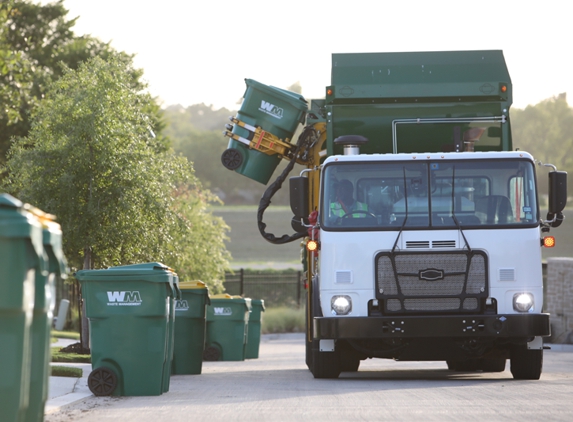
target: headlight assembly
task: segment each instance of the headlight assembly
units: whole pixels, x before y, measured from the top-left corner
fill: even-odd
[[[532,294],[528,293],[516,293],[513,297],[513,307],[515,311],[520,312],[532,312],[534,309],[534,298]]]
[[[331,298],[331,311],[333,315],[347,315],[351,312],[352,308],[352,301],[350,296],[344,295],[338,295]]]

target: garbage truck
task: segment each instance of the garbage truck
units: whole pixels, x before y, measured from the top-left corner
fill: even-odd
[[[444,361],[450,371],[503,372],[509,359],[511,375],[516,379],[539,379],[542,371],[544,338],[550,336],[550,315],[543,312],[542,248],[556,244],[549,231],[562,223],[567,194],[567,174],[549,163],[538,163],[530,153],[513,149],[509,108],[512,103],[512,85],[502,50],[466,51],[332,54],[331,84],[326,86],[324,98],[308,101],[300,95],[248,79],[242,107],[223,131],[229,143],[221,158],[224,167],[268,186],[260,201],[256,222],[263,238],[277,245],[298,240],[305,248],[302,256],[307,294],[306,363],[315,378],[337,378],[342,372],[357,371],[362,360],[381,357],[398,361]],[[279,236],[266,232],[263,213],[288,177],[293,233]],[[536,174],[548,172],[548,195],[541,197]],[[271,185],[270,179],[281,159],[288,163]],[[296,164],[301,173],[288,176]]]

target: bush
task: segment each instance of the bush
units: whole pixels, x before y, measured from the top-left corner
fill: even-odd
[[[262,323],[262,330],[263,334],[276,333],[299,332],[305,332],[305,313],[304,309],[281,307],[276,308],[267,308],[263,314]]]

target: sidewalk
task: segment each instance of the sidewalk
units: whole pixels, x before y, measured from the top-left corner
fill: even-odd
[[[91,364],[87,363],[51,363],[51,365],[62,366],[71,366],[80,368],[84,371],[82,378],[68,377],[61,377],[49,376],[49,383],[48,398],[45,409],[45,414],[49,414],[57,411],[64,407],[93,395],[89,389],[87,384],[87,380],[91,370]],[[77,343],[77,340],[73,340],[59,339],[58,342],[52,344],[51,347],[65,347],[70,344]]]

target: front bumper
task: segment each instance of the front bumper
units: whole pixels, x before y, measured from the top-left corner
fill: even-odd
[[[431,316],[377,317],[315,317],[313,322],[314,326],[314,339],[371,339],[449,337],[473,338],[477,337],[500,338],[526,338],[538,336],[545,337],[550,335],[550,327],[549,314],[515,314],[499,315],[453,315]]]

